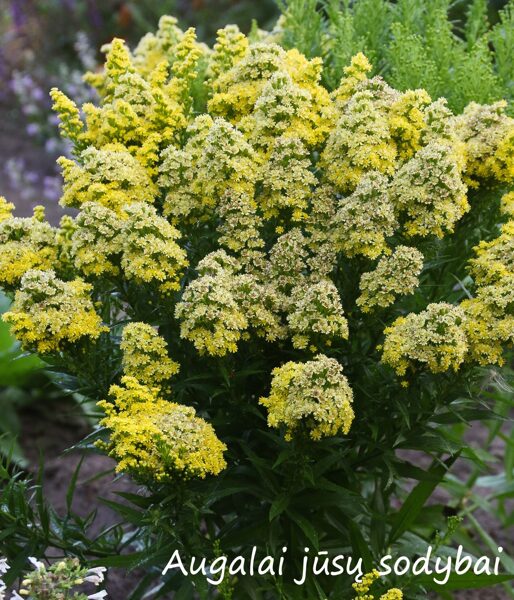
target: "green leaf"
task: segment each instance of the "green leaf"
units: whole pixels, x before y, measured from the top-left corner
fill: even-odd
[[[481,575],[476,575],[473,573],[468,573],[463,575],[459,575],[452,573],[447,583],[443,586],[433,581],[433,576],[424,576],[413,580],[431,590],[438,591],[442,589],[449,591],[473,589],[488,588],[509,581],[514,580],[514,574],[509,574],[489,575],[485,574]]]
[[[349,520],[347,524],[349,531],[353,550],[355,555],[363,559],[366,572],[371,572],[374,567],[374,563],[373,558],[369,549],[370,545],[364,538],[358,525],[353,520]]]
[[[446,460],[443,464],[439,462],[434,462],[428,472],[431,476],[430,480],[421,481],[412,491],[397,514],[393,522],[389,537],[390,544],[397,540],[415,521],[422,509],[425,503],[431,495],[438,484],[444,477],[448,470],[454,463],[460,454],[460,451]]]
[[[289,495],[282,493],[275,499],[271,505],[269,513],[269,520],[270,522],[275,518],[284,512],[288,505],[290,500]]]
[[[288,508],[287,513],[291,518],[307,539],[313,546],[315,551],[319,549],[319,543],[318,534],[316,530],[313,526],[308,520],[298,513]]]
[[[66,505],[68,513],[71,513],[73,500],[77,483],[79,473],[83,463],[85,456],[82,456],[73,474],[69,485],[66,494]]]

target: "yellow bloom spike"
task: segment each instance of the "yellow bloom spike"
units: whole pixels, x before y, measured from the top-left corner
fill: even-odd
[[[124,373],[135,378],[144,385],[160,387],[180,370],[179,364],[170,359],[168,355],[166,342],[155,330],[152,326],[144,323],[134,322],[124,326],[120,347],[123,353],[122,364]]]
[[[505,114],[507,103],[503,100],[490,105],[480,105],[473,102],[469,104],[455,121],[458,136],[465,145],[467,160],[466,173],[470,180],[470,184],[477,188],[480,180],[485,179],[497,180],[501,182],[510,183],[514,177],[514,120]]]
[[[3,315],[3,319],[11,325],[13,333],[22,343],[24,348],[37,351],[42,354],[61,351],[67,346],[88,338],[94,340],[104,331],[109,329],[101,325],[101,318],[96,314],[90,294],[93,287],[79,279],[67,282],[58,279],[53,271],[28,270],[24,275],[10,311]]]
[[[10,218],[14,209],[14,204],[7,202],[6,198],[0,195],[0,222],[4,221]]]
[[[139,202],[125,206],[124,211],[127,216],[123,232],[123,251],[121,261],[121,266],[127,278],[143,283],[156,283],[163,295],[180,288],[180,278],[184,269],[188,265],[186,253],[176,242],[180,237],[180,232],[165,219],[158,214],[155,208],[147,204]]]
[[[158,396],[158,389],[141,385],[134,377],[124,376],[121,386],[115,385],[111,387],[110,392],[113,402],[105,400],[98,403],[105,411],[106,415],[101,424],[111,431],[110,440],[106,447],[110,455],[118,461],[117,471],[126,471],[138,480],[145,482],[153,481],[164,482],[194,478],[205,478],[208,474],[218,475],[226,466],[223,454],[227,447],[217,438],[212,426],[202,419],[197,417],[193,408],[165,401]]]
[[[390,198],[388,179],[378,172],[370,172],[361,179],[354,192],[340,203],[340,207],[334,218],[335,226],[334,234],[336,246],[348,257],[360,255],[373,259],[388,251],[387,238],[393,235],[398,226],[393,205]]]
[[[90,146],[80,154],[81,165],[63,157],[58,160],[63,172],[64,188],[61,200],[61,205],[80,208],[85,202],[95,202],[103,205],[115,211],[120,211],[122,205],[132,202],[145,202],[152,203],[157,192],[156,187],[146,171],[137,160],[130,155],[124,148],[118,145],[114,147],[106,147],[100,150]]]
[[[382,96],[377,96],[370,90],[364,90],[356,93],[352,96],[345,106],[342,114],[337,122],[328,139],[325,148],[321,154],[320,165],[324,170],[326,179],[342,192],[349,192],[353,191],[361,179],[372,170],[389,175],[394,173],[397,156],[397,148],[390,131],[382,103]]]
[[[44,221],[44,209],[40,207],[35,207],[33,218],[21,218],[9,216],[12,209],[5,203],[0,205],[0,211],[3,207],[5,218],[0,220],[0,283],[5,289],[9,290],[17,288],[23,275],[31,269],[52,269],[58,267],[56,230]]]
[[[209,60],[208,75],[211,81],[217,80],[221,74],[228,71],[244,57],[248,49],[249,43],[245,35],[241,33],[237,25],[228,25],[224,28],[218,30],[217,35],[216,42]]]
[[[355,91],[358,84],[367,79],[367,74],[373,69],[366,56],[362,53],[357,53],[351,60],[351,64],[344,68],[344,75],[339,86],[332,95],[337,105],[341,105],[349,99]]]
[[[447,303],[435,303],[429,305],[426,310],[418,314],[411,313],[405,317],[400,317],[390,326],[384,330],[385,338],[383,348],[382,361],[392,367],[398,375],[405,376],[408,369],[425,368],[436,374],[450,370],[457,371],[463,362],[468,351],[468,343],[465,326],[466,318],[465,312],[460,308]]]
[[[467,199],[467,188],[462,180],[458,162],[450,146],[434,141],[425,146],[396,172],[390,187],[390,197],[397,211],[405,217],[404,229],[407,237],[433,235],[440,237],[453,231],[455,225],[470,208]]]
[[[84,125],[80,117],[79,110],[74,102],[63,93],[56,88],[51,88],[50,95],[54,103],[52,109],[58,114],[60,122],[59,127],[62,136],[70,140],[73,144],[76,152],[79,152],[87,146],[87,136],[84,131]]]
[[[378,307],[384,308],[392,305],[398,296],[412,294],[419,285],[418,277],[423,267],[423,255],[415,248],[404,246],[398,246],[391,255],[381,257],[375,269],[362,275],[359,286],[361,293],[357,300],[357,305],[361,307],[363,312],[369,312]]]
[[[397,102],[393,103],[389,116],[389,126],[398,150],[398,157],[402,160],[407,160],[413,156],[421,147],[421,141],[422,135],[426,126],[425,123],[424,108],[428,107],[432,99],[425,90],[407,90],[400,98]]]

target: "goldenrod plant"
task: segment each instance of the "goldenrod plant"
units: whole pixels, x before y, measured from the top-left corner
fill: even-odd
[[[148,34],[132,52],[119,38],[107,45],[104,71],[87,74],[102,100],[79,108],[57,90],[51,91],[64,135],[73,143],[75,159],[60,160],[65,184],[61,204],[79,209],[58,228],[45,224],[40,208],[28,219],[13,218],[5,201],[0,236],[5,287],[15,300],[5,318],[26,349],[35,351],[99,406],[99,427],[87,444],[115,458],[119,469],[142,486],[140,495],[127,495],[135,506],[118,505],[132,546],[112,564],[145,567],[158,579],[157,595],[175,591],[182,597],[212,597],[216,592],[202,573],[186,576],[177,568],[158,578],[175,549],[187,556],[215,557],[286,552],[284,574],[232,573],[219,589],[227,598],[339,598],[368,593],[374,574],[352,591],[352,576],[310,575],[301,587],[293,582],[306,551],[361,556],[364,572],[372,573],[381,556],[396,552],[415,556],[446,528],[445,506],[431,508],[431,524],[422,521],[422,506],[460,453],[479,461],[479,457],[441,424],[495,417],[481,392],[499,372],[514,338],[511,186],[514,180],[514,122],[503,103],[470,106],[455,115],[445,100],[422,89],[399,91],[375,74],[366,55],[355,54],[333,93],[324,84],[324,61],[275,44],[274,35],[256,32],[248,39],[232,25],[220,31],[213,50],[197,41],[194,30],[181,31],[172,17],[163,17],[156,34]],[[374,584],[383,599],[425,598],[434,581],[392,575]],[[422,451],[434,459],[427,471],[412,464],[398,450]],[[406,477],[421,481],[407,499]],[[484,585],[479,575],[465,585]]]

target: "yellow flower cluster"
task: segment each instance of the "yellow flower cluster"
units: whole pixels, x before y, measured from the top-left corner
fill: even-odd
[[[469,184],[478,187],[478,180],[485,179],[494,179],[501,182],[511,183],[514,176],[514,119],[504,114],[507,104],[504,100],[491,105],[482,105],[472,102],[464,110],[462,115],[456,117],[455,122],[457,134],[464,144],[467,161],[466,173],[469,179]]]
[[[199,352],[213,355],[222,356],[229,352],[235,352],[243,331],[248,327],[248,320],[234,296],[235,278],[233,269],[217,264],[216,271],[204,273],[189,284],[176,308],[175,314],[177,318],[181,320],[181,336],[192,341]]]
[[[63,170],[64,190],[61,203],[66,206],[80,208],[85,202],[95,202],[118,212],[124,204],[135,202],[147,202],[152,203],[156,194],[156,189],[145,168],[120,145],[114,145],[100,150],[90,146],[80,154],[80,165],[67,158],[60,158],[58,162]]]
[[[36,207],[32,218],[19,218],[11,216],[13,205],[6,203],[5,199],[1,199],[0,208],[1,215],[0,222],[0,285],[9,290],[14,289],[18,286],[23,275],[30,269],[50,269],[55,267],[58,259],[58,249],[56,235],[56,230],[44,221],[44,207]]]
[[[252,197],[258,173],[259,162],[256,154],[241,132],[223,118],[212,119],[206,115],[200,115],[188,128],[190,136],[183,149],[171,146],[162,153],[163,160],[160,170],[159,184],[165,191],[164,213],[174,219],[183,220],[185,216],[191,219],[205,218],[209,208],[215,207],[225,192],[230,191],[245,193]]]
[[[335,222],[337,230],[337,246],[348,257],[362,255],[372,259],[376,258],[381,254],[388,251],[387,238],[393,234],[398,226],[394,208],[389,196],[389,186],[387,178],[377,171],[372,171],[361,179],[354,192],[340,202],[340,207],[335,216]]]
[[[212,54],[209,61],[209,69],[208,73],[210,81],[215,82],[221,77],[220,76],[230,70],[237,63],[244,58],[248,50],[249,42],[245,35],[241,33],[237,25],[229,25],[218,31],[217,40],[213,47]]]
[[[328,139],[320,160],[320,165],[324,170],[327,180],[344,193],[353,191],[363,176],[370,171],[376,171],[389,175],[394,174],[397,151],[393,142],[388,122],[380,101],[370,89],[363,89],[355,92],[343,107],[342,113]]]
[[[163,217],[158,214],[154,207],[143,203],[135,203],[125,207],[127,218],[123,231],[123,253],[121,259],[121,266],[128,279],[133,279],[138,283],[146,283],[157,282],[162,293],[166,293],[180,288],[180,278],[183,270],[188,264],[185,251],[174,241],[180,237],[181,233]]]
[[[71,235],[71,255],[76,268],[86,276],[99,276],[107,273],[116,274],[120,271],[115,257],[121,253],[123,248],[123,237],[121,233],[123,225],[120,215],[103,205],[93,202],[87,202],[82,205],[80,213],[75,220],[74,229]]]
[[[80,148],[91,146],[102,148],[114,143],[123,143],[131,155],[152,171],[157,161],[159,151],[177,139],[187,124],[187,116],[190,111],[190,92],[198,73],[204,50],[196,41],[193,29],[182,33],[169,18],[162,18],[159,31],[152,41],[147,37],[132,55],[122,40],[116,39],[106,46],[107,54],[104,74],[89,74],[88,81],[96,87],[103,101],[101,108],[88,103],[82,107],[84,118],[83,124],[78,108],[65,96],[56,90],[52,90],[54,106],[60,117],[62,132]]]
[[[457,370],[465,359],[468,349],[468,345],[465,327],[466,316],[462,309],[447,303],[435,303],[429,305],[427,309],[418,314],[411,313],[405,317],[400,317],[390,326],[384,330],[385,336],[382,358],[383,362],[393,367],[398,375],[405,376],[408,369],[415,369],[421,366],[425,366],[434,373],[446,372],[450,369]]]
[[[241,261],[249,267],[263,255],[261,251],[265,241],[261,238],[260,231],[263,221],[257,212],[257,206],[250,194],[229,189],[221,198],[217,207],[217,215],[221,218],[217,228],[220,235],[219,240],[220,245],[240,256]]]
[[[12,216],[12,211],[15,209],[14,204],[7,202],[7,201],[4,196],[0,196],[0,222],[4,221]]]
[[[477,290],[475,297],[462,302],[462,308],[467,316],[466,328],[469,341],[471,358],[484,365],[498,363],[503,364],[503,350],[505,345],[514,343],[514,221],[510,220],[502,226],[501,234],[490,242],[481,242],[475,249],[477,257],[469,261],[469,270],[474,279]]]
[[[265,218],[277,217],[286,210],[294,221],[301,221],[305,215],[312,189],[318,181],[310,169],[311,163],[308,151],[302,142],[298,137],[291,137],[281,136],[275,140],[274,148],[268,160],[262,169],[263,192],[259,199],[260,207]]]
[[[449,145],[431,141],[398,170],[391,183],[390,196],[393,203],[402,220],[406,235],[410,237],[417,235],[424,236],[432,235],[443,237],[445,233],[452,232],[455,224],[469,209],[466,195],[467,189],[462,180],[457,156]]]
[[[423,267],[423,254],[415,248],[404,246],[398,246],[391,255],[382,257],[374,270],[363,274],[360,281],[360,289],[361,293],[356,302],[364,312],[369,312],[377,307],[387,307],[394,303],[398,295],[412,294],[420,283],[418,277]]]
[[[333,339],[348,339],[348,326],[337,288],[330,280],[322,280],[314,283],[306,281],[294,288],[292,294],[292,307],[287,317],[288,326],[292,335],[293,346],[300,349],[310,346],[315,348],[325,341],[329,346]]]
[[[99,276],[103,274],[117,274],[121,269],[127,279],[133,279],[139,283],[157,282],[159,289],[163,294],[178,289],[181,273],[187,265],[186,254],[175,241],[180,237],[180,232],[158,213],[154,207],[145,203],[136,202],[120,207],[120,214],[100,204],[88,202],[83,207],[76,219],[75,228],[71,237],[73,259],[78,270],[88,276]]]
[[[223,455],[226,447],[216,436],[212,426],[203,419],[196,416],[195,410],[191,407],[169,402],[159,397],[159,389],[143,385],[133,377],[123,376],[121,386],[113,385],[109,391],[113,401],[101,401],[98,405],[105,410],[106,415],[100,423],[110,431],[110,441],[105,445],[110,455],[118,461],[117,470],[130,472],[137,480],[163,482],[180,478],[187,479],[193,477],[203,478],[210,474],[217,475],[226,465]]]
[[[352,584],[353,589],[358,593],[354,600],[374,600],[375,596],[369,592],[373,584],[381,577],[377,570],[373,570],[373,571],[362,576],[361,582]],[[397,588],[391,588],[384,594],[380,596],[379,600],[403,600],[403,592]]]
[[[299,137],[308,147],[318,146],[327,136],[333,116],[333,110],[328,92],[320,84],[322,65],[319,57],[309,61],[295,49],[287,51],[272,43],[259,42],[248,46],[245,53],[240,55],[232,68],[220,75],[212,84],[213,94],[208,104],[209,113],[222,116],[239,127],[265,152],[270,151],[276,137],[283,135]]]
[[[289,362],[273,370],[270,396],[261,398],[259,402],[268,409],[268,426],[273,427],[286,427],[286,439],[290,439],[300,429],[305,429],[313,440],[318,440],[324,437],[348,433],[354,418],[354,413],[352,407],[353,393],[349,384],[342,372],[342,366],[335,360],[319,353],[313,360],[303,363]]]
[[[89,296],[92,286],[79,279],[66,282],[58,279],[53,271],[28,270],[22,278],[10,311],[3,315],[3,319],[11,325],[13,333],[22,343],[24,348],[43,353],[62,351],[69,343],[74,343],[84,338],[97,339],[102,332],[109,329],[102,325],[100,316],[95,312],[93,304]]]
[[[142,384],[154,387],[164,387],[169,379],[179,371],[180,366],[168,356],[166,341],[160,336],[152,326],[141,322],[133,322],[126,325],[123,330],[120,348],[122,352],[122,365],[125,375],[133,377]]]
[[[477,257],[469,261],[469,266],[470,272],[477,284],[481,285],[495,283],[510,275],[514,275],[514,220],[511,220],[502,226],[500,235],[496,238],[489,242],[482,241],[475,249]]]

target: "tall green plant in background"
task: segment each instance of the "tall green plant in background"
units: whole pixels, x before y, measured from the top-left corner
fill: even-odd
[[[329,87],[336,87],[351,57],[361,50],[369,57],[374,66],[374,73],[380,74],[392,85],[400,90],[425,88],[433,98],[446,97],[451,108],[459,113],[471,101],[485,103],[504,98],[510,100],[513,94],[514,70],[512,58],[514,49],[514,6],[511,1],[499,14],[499,21],[491,26],[487,0],[453,3],[449,0],[399,0],[395,3],[388,0],[329,0],[323,2],[296,0],[281,0],[283,43],[286,47],[297,47],[309,57],[323,56],[326,66],[324,77]]]

